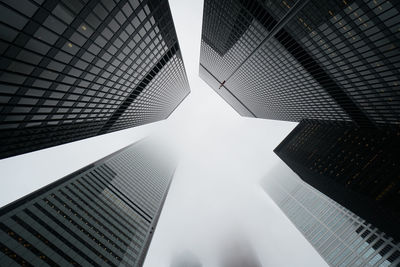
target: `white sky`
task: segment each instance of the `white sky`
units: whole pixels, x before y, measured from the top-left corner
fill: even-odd
[[[245,118],[240,116],[198,77],[203,0],[170,0],[171,9],[192,92],[170,117],[168,120],[83,140],[6,159],[0,161],[0,175],[4,182],[0,188],[0,207],[99,159],[152,133],[158,133],[164,140],[180,150],[182,157],[167,198],[146,259],[145,267],[159,267],[168,266],[173,256],[185,250],[192,251],[203,263],[204,267],[215,267],[224,248],[223,242],[238,229],[252,246],[264,266],[327,266],[324,261],[277,207],[259,185],[261,179],[277,164],[283,164],[272,151],[297,124],[287,122]]]
[[[319,255],[272,201],[259,185],[261,179],[277,164],[283,164],[272,151],[296,125],[296,123],[268,120],[244,118],[240,116],[204,82],[198,77],[203,1],[169,0],[171,9],[192,92],[166,123],[165,135],[175,146],[180,148],[183,156],[177,170],[146,258],[145,267],[153,267],[168,266],[173,256],[188,249],[198,256],[205,267],[218,266],[218,259],[223,252],[224,241],[229,239],[233,232],[239,229],[253,246],[264,266],[328,266]]]

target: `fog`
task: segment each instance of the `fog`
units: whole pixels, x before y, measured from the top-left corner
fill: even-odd
[[[220,244],[220,249],[218,252],[219,266],[224,267],[244,267],[242,266],[251,267],[262,267],[258,256],[255,252],[253,246],[248,242],[247,237],[243,234],[241,229],[238,227],[235,229],[232,228],[230,234],[229,231],[223,239],[224,242]]]
[[[240,228],[240,239],[245,240],[263,266],[326,266],[325,262],[279,209],[260,186],[260,182],[271,169],[277,165],[287,168],[272,151],[296,125],[296,123],[268,120],[245,118],[240,116],[202,80],[198,76],[203,1],[170,0],[170,5],[192,92],[188,97],[167,121],[161,135],[174,147],[180,149],[181,159],[168,195],[145,262],[146,267],[168,266],[173,256],[184,250],[192,251],[201,261],[204,266],[220,266],[221,257],[226,256],[223,252],[236,232]]]
[[[106,156],[147,136],[158,131],[166,122],[162,121],[134,128],[90,138],[36,151],[0,160],[0,176],[1,180],[0,193],[0,207],[20,198],[42,187]]]
[[[144,137],[153,134],[158,135],[162,141],[177,149],[181,158],[145,261],[145,267],[158,267],[169,266],[174,256],[185,250],[191,251],[206,267],[220,266],[220,261],[236,233],[257,257],[262,266],[327,266],[323,260],[267,195],[260,185],[261,180],[276,164],[284,164],[271,152],[297,124],[287,122],[245,118],[241,117],[198,77],[198,71],[203,1],[171,0],[170,5],[192,92],[175,111],[168,120],[75,142],[6,159],[0,161],[0,171],[3,183],[0,189],[0,207]]]

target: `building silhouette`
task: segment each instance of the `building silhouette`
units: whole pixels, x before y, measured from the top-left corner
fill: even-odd
[[[393,131],[389,128],[385,129],[361,128],[351,123],[340,123],[329,121],[318,121],[306,120],[299,123],[297,127],[282,141],[274,151],[300,178],[321,192],[388,234],[400,241],[400,206],[400,160],[399,156],[400,148],[399,131]]]
[[[398,266],[400,263],[400,243],[376,227],[368,221],[361,218],[338,203],[319,192],[297,177],[290,174],[285,176],[281,170],[277,175],[270,175],[264,179],[263,186],[266,192],[327,263],[331,266]]]
[[[25,266],[67,266],[71,265],[84,266],[142,266],[176,167],[176,162],[169,152],[162,152],[159,146],[150,139],[144,139],[69,175],[22,198],[0,209],[0,261],[2,266],[20,265]]]
[[[300,1],[288,0],[282,1],[206,0],[204,6],[200,66],[199,75],[238,112],[243,116],[288,121],[301,122],[291,134],[275,149],[275,153],[306,182],[367,221],[399,240],[400,208],[400,184],[398,155],[400,151],[400,80],[399,54],[400,40],[400,1],[381,1],[348,0],[320,1],[316,0]]]
[[[303,119],[351,121],[361,126],[378,126],[382,124],[400,124],[400,97],[398,93],[400,83],[399,58],[398,47],[400,47],[399,28],[399,17],[400,5],[398,1],[391,0],[385,1],[344,0],[323,1],[317,0],[301,1],[287,0],[283,1],[205,0],[204,6],[200,64],[200,76],[239,113],[244,116],[298,122]]]
[[[126,0],[112,1],[75,1],[49,0],[43,1],[22,0],[0,2],[2,20],[0,40],[1,47],[0,86],[0,158],[8,157],[144,124],[167,118],[190,91],[180,50],[172,18],[167,0],[131,1]]]

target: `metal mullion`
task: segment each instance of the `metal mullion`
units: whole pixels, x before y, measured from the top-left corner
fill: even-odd
[[[308,0],[298,0],[288,12],[281,19],[268,34],[264,39],[251,53],[244,61],[237,66],[234,70],[225,80],[226,83],[243,65],[251,59],[253,55],[257,53],[264,44],[265,44],[279,32],[290,20],[292,18],[310,1]]]
[[[70,197],[72,199],[70,195],[67,195],[66,190],[69,194],[73,194],[77,198],[78,198],[81,204],[80,204],[82,208],[89,209],[93,217],[99,222],[96,223],[100,223],[107,228],[109,233],[111,233],[114,237],[116,239],[121,243],[128,247],[129,239],[128,235],[124,233],[125,232],[115,225],[116,220],[106,211],[94,201],[91,201],[86,195],[81,192],[71,189],[67,184],[64,189],[61,193],[66,198]],[[103,212],[107,212],[107,216],[98,211],[99,209],[103,209]],[[97,205],[96,209],[93,204]],[[110,221],[113,220],[114,222]]]
[[[23,38],[24,35],[31,36],[34,34],[30,32],[25,32],[25,30],[30,27],[28,25],[33,24],[31,31],[34,32],[40,27],[42,23],[56,6],[57,2],[55,1],[47,0],[41,5],[39,7],[33,15],[32,17],[29,17],[10,6],[3,2],[0,3],[1,5],[6,6],[6,8],[10,9],[22,16],[28,19],[28,21],[25,25],[22,30],[15,29],[18,33],[16,37],[14,39],[12,43],[13,44],[20,39],[26,39],[24,40],[19,40],[22,42],[18,45],[24,46],[29,40],[30,39]],[[40,19],[36,18],[35,20],[35,16],[41,15],[39,13],[42,9],[46,10],[47,16]],[[12,57],[16,57],[17,55],[20,51],[19,49],[12,51],[11,56]],[[10,56],[10,45],[5,52],[3,53],[5,54],[9,54]],[[7,27],[16,29],[11,25],[1,23]],[[8,65],[4,67],[5,68],[9,67],[8,66]],[[8,64],[12,62],[11,60]],[[38,6],[37,4],[34,5]]]
[[[93,114],[93,112],[86,112],[82,111],[80,112],[64,112],[56,113],[52,112],[40,113],[35,113],[34,116],[37,115],[70,115],[89,114]],[[35,120],[33,119],[29,121],[32,122],[43,122],[52,121],[67,120],[73,119],[71,120],[81,119],[85,119],[87,118],[74,117],[76,118],[58,119],[45,119]],[[9,124],[14,123],[18,123],[21,121],[4,121],[6,122],[2,122],[2,124]],[[26,115],[26,113],[21,113],[23,112],[19,113],[12,113],[13,116],[24,115]],[[105,113],[100,113],[96,112],[96,114],[103,114]],[[112,110],[114,109],[107,108],[107,109]],[[103,117],[106,118],[106,116]],[[101,108],[104,109],[106,108]]]
[[[117,7],[116,5],[113,10],[114,11],[109,12],[106,19],[98,26],[98,28],[93,30],[93,34],[86,40],[82,47],[79,46],[79,50],[73,55],[73,57],[61,73],[67,73],[66,69],[73,68],[74,61],[78,61],[81,57],[77,57],[87,51],[87,48],[93,43],[92,39],[96,38],[96,34],[100,36],[100,31],[102,26],[107,27],[105,26],[113,17],[113,13],[116,13]],[[90,9],[90,5],[94,6],[98,3],[96,0],[92,0],[87,3],[80,12],[75,18],[74,21],[67,27],[75,32],[75,27],[70,26],[73,24],[82,24],[85,20],[88,15],[92,13],[92,10]],[[87,69],[91,68],[96,65],[90,62],[89,64],[77,79],[71,87],[68,92],[68,93],[77,87],[77,84],[80,83],[81,78],[88,73]],[[87,86],[84,91],[71,107],[74,108],[79,100],[83,98],[89,90]],[[99,74],[93,79],[97,81],[104,71],[106,66],[104,66],[99,73]],[[104,86],[104,84],[100,84],[100,88],[96,90],[95,89],[96,93],[92,97],[96,97],[101,90]],[[64,101],[67,96],[67,92],[61,100],[59,101]],[[83,11],[88,11],[85,17],[82,16]],[[89,81],[89,86],[93,84],[93,81]],[[100,58],[95,56],[96,59]],[[111,43],[107,42],[107,45]],[[98,55],[102,52],[100,51]]]
[[[97,197],[101,203],[94,201],[93,202],[97,206],[105,212],[111,219],[110,224],[129,240],[128,236],[124,233],[125,231],[133,235],[139,230],[137,226],[137,222],[131,218],[129,220],[113,209],[112,204],[114,204],[107,196],[103,194],[103,198],[99,197],[102,191],[96,187],[98,185],[92,185],[90,181],[85,180],[83,181],[79,181],[77,182],[80,186],[73,184],[72,185],[77,189],[83,186],[84,190],[80,189],[78,190],[80,195],[83,195],[87,200],[91,201]],[[120,223],[122,219],[124,222]],[[131,230],[133,227],[134,231]],[[73,190],[72,188],[68,190]]]
[[[347,16],[343,17],[344,21],[346,21],[346,24],[355,29],[359,31],[357,35],[361,37],[358,38],[365,40],[369,39],[362,30],[359,30],[358,25],[356,25],[349,15],[345,15]],[[374,43],[375,42],[366,42],[368,47],[373,51],[379,51],[378,55],[379,53],[383,58],[379,59],[379,61],[383,61],[386,66],[389,65],[392,69],[396,70],[391,62],[389,62],[383,54]],[[386,81],[382,80],[382,79],[379,74],[380,73],[375,70],[375,68],[368,68],[378,77],[376,77],[380,82],[381,83],[386,84],[386,86],[390,87]],[[362,55],[356,50],[356,54],[360,55],[359,56],[359,61],[363,62],[364,64],[362,65],[366,66],[370,65]],[[344,36],[344,43],[345,43],[347,47],[353,47],[353,46]],[[362,77],[358,71],[357,72],[359,77]]]
[[[28,19],[28,21],[24,27],[21,31],[17,30],[18,33],[11,44],[4,53],[4,55],[8,55],[9,57],[14,58],[19,54],[22,49],[17,47],[20,46],[24,47],[29,40],[29,37],[33,35],[40,26],[40,22],[44,22],[50,13],[48,10],[53,10],[56,6],[57,2],[48,0],[48,1],[44,2],[40,8],[34,13],[32,17]],[[42,6],[46,6],[47,16],[42,16],[41,19],[37,18],[35,20],[35,16],[45,15],[40,13]],[[8,102],[15,105],[19,100],[18,98],[12,97]],[[11,59],[4,67],[5,70],[12,61]],[[11,108],[9,107],[4,110],[4,114],[5,113],[9,112]],[[25,32],[25,30],[30,28],[30,32]],[[14,9],[8,6],[8,8],[14,10]],[[0,115],[0,121],[5,118],[1,119]],[[8,24],[7,27],[11,27]],[[9,53],[11,49],[12,53]],[[22,16],[26,17],[25,15]],[[22,89],[17,89],[20,90]]]
[[[38,134],[33,135],[32,135],[31,131],[40,131],[44,129],[42,128],[28,127],[27,128],[21,129],[16,129],[24,134],[18,133],[18,135],[19,139],[24,136],[29,137],[29,142],[30,142],[34,143],[36,139],[37,140],[47,139],[49,137],[47,132],[46,131],[38,133],[42,135],[46,134],[48,136],[42,137],[44,136],[38,136]],[[95,121],[91,122],[84,122],[87,126],[86,125],[83,129],[81,125],[79,125],[79,127],[80,131],[71,135],[69,132],[68,135],[69,139],[76,136],[83,136],[87,134],[92,132],[98,128],[100,128],[100,126],[96,125],[91,125],[97,123]],[[51,132],[52,138],[54,138],[54,136],[65,136],[65,131],[71,131],[71,129],[65,129],[66,125],[61,123],[60,125],[49,125],[46,127],[53,128],[60,128],[53,132]],[[21,140],[13,140],[13,143],[17,142],[18,144]],[[80,124],[84,124],[82,123],[77,123]],[[61,143],[64,144],[65,142]]]
[[[137,28],[132,35],[138,34],[139,30],[143,28],[145,23],[146,22],[150,20],[148,16],[145,21],[142,22],[139,26],[143,26]],[[127,57],[131,57],[131,56],[136,48],[138,48],[140,43],[136,43],[134,48],[131,49],[130,54],[127,55]],[[147,31],[144,37],[142,38],[144,38],[149,35],[150,31]],[[154,38],[150,40],[158,39],[159,35],[156,34]],[[144,51],[143,49],[140,54],[137,58],[140,58],[141,55],[143,55]],[[126,47],[127,45],[123,46],[122,46],[120,50],[123,50],[123,47]],[[134,61],[131,63],[133,64],[136,62]],[[158,8],[154,10],[154,11],[158,9]],[[152,11],[152,13],[150,15],[154,13]],[[128,68],[130,67],[132,66],[128,66]],[[121,61],[120,66],[122,63]],[[153,51],[152,51],[153,53],[155,52]],[[156,26],[155,24],[154,26]]]
[[[109,132],[112,127],[120,116],[122,116],[125,111],[131,106],[134,101],[139,94],[135,94],[138,88],[141,92],[147,87],[149,82],[145,84],[142,84],[147,80],[146,78],[153,70],[153,68],[157,66],[160,62],[164,62],[166,60],[168,60],[168,61],[164,63],[164,67],[177,51],[178,47],[176,49],[175,47],[177,43],[175,43],[173,47],[172,47],[159,59],[157,64],[152,66],[154,67],[148,71],[141,81],[134,89],[128,97],[122,102],[118,108],[111,117],[102,130],[101,133],[104,133]],[[132,96],[137,96],[132,100],[130,100]],[[141,55],[145,52],[142,50]],[[167,56],[169,57],[166,59],[164,58]],[[173,50],[177,50],[174,53]],[[142,89],[142,86],[146,86],[144,87]],[[158,73],[160,73],[161,69]],[[129,106],[125,105],[129,104]]]
[[[230,91],[232,90],[229,90],[224,84],[223,86],[230,95],[234,97],[241,105],[255,117],[258,117],[245,105],[243,105],[245,104]],[[206,69],[206,72],[218,82],[220,81],[205,67],[205,66],[200,63],[200,65],[205,71]]]
[[[96,185],[98,188],[102,188],[102,186],[98,184],[100,183],[106,188],[113,194],[119,198],[124,204],[132,210],[134,211],[134,213],[141,217],[149,223],[151,223],[152,217],[142,210],[138,205],[128,198],[118,189],[110,183],[108,182],[105,183],[99,179],[98,175],[91,173],[92,177],[88,178],[90,179],[92,184]],[[130,218],[131,220],[132,221],[137,223],[134,219]],[[129,204],[127,200],[129,200],[133,205]],[[110,202],[112,201],[108,198],[105,198]],[[136,210],[139,208],[140,212]],[[94,172],[97,169],[93,169]],[[131,221],[130,224],[134,224]],[[133,207],[131,206],[135,206],[135,208]],[[109,187],[112,186],[112,188]],[[137,228],[139,227],[134,227]]]
[[[53,197],[54,201],[59,203],[59,209],[64,213],[68,215],[72,218],[73,214],[77,213],[79,217],[83,218],[79,224],[79,219],[76,219],[79,225],[86,228],[85,231],[89,234],[99,242],[110,251],[122,259],[123,257],[123,250],[120,245],[109,236],[108,235],[104,235],[101,229],[103,225],[100,225],[90,217],[93,217],[93,215],[86,215],[84,210],[74,205],[68,204],[67,200],[64,196],[60,195]],[[85,227],[85,223],[86,225],[90,224],[93,228],[93,229]],[[109,240],[108,242],[114,246],[108,246],[106,241]],[[89,219],[83,217],[85,216],[89,217]],[[100,233],[96,232],[99,231]]]
[[[40,97],[28,95],[25,95],[17,93],[15,94],[1,93],[1,95],[8,96],[8,95],[13,96],[17,96],[25,98],[29,98],[38,99],[38,98],[42,99],[60,101],[60,99],[59,98],[51,97],[46,97],[42,96]],[[101,103],[99,102],[90,101],[82,100],[79,101],[75,100],[68,100],[68,99],[64,101],[73,101],[87,103]],[[3,103],[2,105],[22,106],[32,106],[28,104],[20,104],[16,105],[11,103]],[[45,89],[41,87],[32,87],[34,86],[30,87],[29,88],[41,90],[46,91],[50,91],[49,89]],[[116,100],[114,98],[110,97],[101,97],[101,99],[114,100]],[[1,84],[16,86],[16,84],[2,82]],[[39,107],[55,107],[57,106],[52,106],[42,105]],[[66,93],[64,91],[54,90],[54,92]],[[118,96],[120,95],[110,93],[110,95],[114,96]],[[70,95],[80,95],[77,93],[73,93]],[[89,96],[87,97],[91,97],[93,96]]]
[[[67,94],[72,95],[76,95],[80,96],[83,94],[72,92],[68,92],[57,89],[52,89],[34,86],[25,86],[20,84],[14,83],[5,82],[1,81],[0,84],[6,84],[11,85],[17,87],[23,87],[42,90],[45,91],[58,92]],[[30,74],[29,75],[27,74],[9,71],[10,70],[5,70],[5,72],[10,73],[14,73],[18,75],[23,76],[28,78],[37,79],[49,82],[53,81],[52,79],[41,77],[36,77]],[[30,97],[32,96],[27,96],[17,91],[17,93],[11,94],[1,93],[1,95],[12,95],[10,96],[17,95],[15,96],[20,95],[26,97]],[[60,82],[56,83],[59,84],[69,86],[74,86],[70,84],[65,82],[60,81]],[[78,88],[85,89],[85,87],[77,86],[75,87]],[[119,96],[119,95],[111,93],[108,94],[115,96]],[[67,75],[72,78],[77,79],[75,76],[73,76]],[[47,99],[51,99],[50,95],[49,97],[42,97]],[[84,81],[88,81],[89,83],[89,80],[85,80],[81,79]],[[50,70],[48,69],[43,69],[46,70]],[[79,101],[77,100],[72,100],[75,101]],[[104,98],[106,97],[102,97],[100,98]],[[89,96],[92,97],[94,96]]]
[[[346,14],[344,15],[346,16],[342,16],[341,20],[343,20],[348,26],[353,28],[346,32],[352,31],[354,28],[357,33],[357,31],[358,27],[351,18],[350,15]],[[360,61],[364,63],[363,67],[364,66],[370,66],[372,63],[367,62],[365,58],[361,54],[356,51],[355,52],[356,56],[355,54],[353,57],[357,57],[358,55],[358,61]],[[343,35],[338,35],[338,37],[336,37],[342,39],[341,43],[346,43],[346,47],[353,47],[353,44],[349,42],[347,38],[344,36],[345,32]],[[336,63],[332,64],[334,62],[328,56],[328,60],[330,60],[331,65],[337,66],[336,69],[337,71],[333,73],[342,73],[347,76],[340,68]],[[345,78],[346,79],[341,79],[338,81],[342,80],[346,80],[352,87],[356,89],[358,88],[351,79]],[[347,66],[352,66],[352,65],[348,58],[344,57],[340,52],[339,50],[335,49],[336,51],[340,53],[341,58],[347,61]],[[322,37],[326,37],[325,38],[320,40],[325,40],[323,41],[327,43],[332,47],[336,48],[335,47],[331,42],[331,40],[325,36]],[[360,35],[360,41],[366,37],[362,30],[358,32],[356,36]],[[382,84],[382,78],[381,76],[380,78],[379,72],[374,71],[376,72],[373,74],[377,79],[381,80],[380,84]],[[369,83],[367,82],[370,80],[361,80],[361,82],[368,83],[365,85],[371,88],[369,89],[376,91],[376,89],[371,87]],[[358,70],[355,70],[357,75],[357,77],[362,77],[362,76]],[[347,90],[344,88],[340,88],[348,95]],[[383,83],[387,84],[389,88],[390,87],[386,81],[383,81]],[[341,32],[337,29],[335,29],[336,33]],[[367,43],[367,45],[371,46],[371,42]],[[354,98],[351,96],[348,97],[353,100]],[[379,54],[383,56],[381,52],[379,50]],[[379,114],[379,110],[378,113],[375,109],[375,113]],[[338,80],[335,76],[333,79]],[[382,59],[378,59],[378,61],[382,61]],[[374,70],[373,68],[369,68],[370,70]],[[365,108],[361,107],[361,111]],[[323,50],[321,50],[323,55],[324,54]],[[324,67],[325,68],[325,64],[322,64]],[[365,36],[362,39],[361,36]],[[371,57],[376,55],[377,54],[370,56]],[[375,50],[373,49],[371,48],[371,50]],[[329,74],[329,69],[328,72]],[[355,100],[358,101],[360,100]]]
[[[23,61],[18,59],[13,59],[6,55],[1,56],[4,58],[9,58],[17,62],[32,66],[36,66],[36,68],[48,71],[59,74],[62,73],[55,70],[41,66],[36,65],[32,63]],[[23,47],[22,49],[30,52],[39,56],[61,64],[63,65],[67,65],[67,64],[54,58],[50,57],[46,55],[43,55],[33,50],[28,49]],[[69,74],[63,74],[66,76],[71,77],[76,79],[80,79],[79,77],[73,76]],[[28,75],[24,73],[17,73],[19,75],[36,77],[36,76]],[[75,66],[73,67],[81,71],[85,71],[85,69],[81,69]],[[49,79],[42,77],[37,77],[39,79],[45,80],[49,80]],[[94,83],[93,81],[84,79],[82,77],[81,81],[82,80]],[[113,81],[108,78],[101,77],[104,79],[108,81]],[[71,86],[71,84],[64,83],[62,82],[57,82],[61,84],[66,84]],[[48,44],[38,39],[37,39],[33,37],[35,40],[40,41],[46,44]],[[7,70],[2,70],[12,73],[16,73],[16,72],[9,71]],[[92,64],[82,59],[79,59],[89,64]],[[89,71],[87,72],[90,74],[94,76],[96,76]],[[94,84],[102,85],[103,84],[97,83]],[[125,84],[119,83],[120,85],[124,85]],[[7,41],[1,40],[5,42]],[[7,43],[12,44],[8,42],[7,42]],[[94,56],[97,57],[99,56]],[[50,80],[53,81],[55,80]]]
[[[57,40],[47,53],[46,56],[52,58],[50,55],[55,53],[61,51],[62,46],[65,44],[75,31],[75,27],[73,26],[83,20],[80,16],[84,13],[90,12],[90,4],[96,3],[93,1],[83,6],[79,13],[67,27],[61,35],[57,34]],[[43,97],[48,97],[50,93],[50,90],[54,89],[56,83],[61,81],[61,77],[65,76],[66,70],[71,65],[66,64],[63,70],[59,73],[57,78],[52,83],[48,89],[51,89],[45,93]],[[51,61],[51,59],[46,61],[43,57],[38,65],[44,64],[48,65]],[[43,104],[44,100],[40,100],[33,109],[35,110],[39,109],[41,104]],[[29,87],[33,84],[31,81],[28,85],[26,81],[23,84],[24,87]],[[34,72],[35,71],[40,72],[36,76],[40,76],[38,75],[44,71],[41,69],[35,68]],[[24,124],[20,124],[19,128],[25,126]],[[26,120],[27,122],[30,118],[29,114]]]
[[[138,33],[140,29],[144,28],[144,24],[151,19],[147,15],[146,18],[139,26],[142,26],[137,28],[136,29],[135,31],[131,36],[134,36],[135,32],[137,34]],[[101,70],[95,79],[98,79],[104,71],[110,64],[108,61],[107,63]],[[126,47],[128,42],[126,41],[123,46],[118,50],[121,51]],[[98,55],[103,52],[103,54],[106,50],[106,48],[102,47],[98,54]],[[130,21],[128,16],[127,21],[123,23],[129,24],[132,19]],[[132,18],[136,17],[136,12],[131,14],[133,15],[129,16],[132,17]],[[117,82],[122,79],[122,75],[115,83],[116,83],[120,84],[121,83]],[[117,66],[116,69],[115,68],[114,73],[118,71],[119,69]],[[130,55],[127,56],[131,56],[134,51],[134,49],[132,49]],[[111,56],[113,57],[109,60],[117,58],[119,60],[116,56]],[[139,45],[139,43],[138,42],[135,46],[136,49]],[[125,86],[127,80],[123,79],[125,80],[125,84],[121,84],[123,86]],[[101,89],[97,89],[97,92],[100,92]],[[123,64],[123,61],[121,61],[120,65]],[[146,35],[150,34],[148,33],[150,32],[146,32]],[[115,9],[119,6],[117,6],[113,8]],[[121,26],[121,31],[123,31],[123,29]],[[100,32],[98,30],[98,32],[100,36]],[[116,35],[117,35],[117,33],[113,33]],[[113,73],[109,73],[112,75],[113,75]],[[119,5],[122,5],[120,2]],[[104,26],[105,25],[104,23],[106,22],[103,22]],[[128,68],[131,66],[127,66]],[[115,82],[113,81],[111,80],[111,82]],[[134,62],[131,63],[134,64]]]
[[[94,237],[90,232],[86,230],[82,231],[78,231],[80,226],[83,230],[85,228],[78,222],[81,221],[72,214],[68,214],[64,212],[56,205],[52,202],[50,196],[43,199],[49,201],[41,204],[36,203],[35,206],[51,219],[62,229],[64,229],[80,243],[83,244],[87,243],[87,248],[90,249],[93,255],[97,256],[101,255],[109,261],[106,263],[116,266],[113,262],[114,259],[108,253],[104,252],[104,249],[98,249],[97,246],[100,245],[89,236],[87,234],[91,235],[95,239],[100,242],[100,240]],[[66,218],[58,216],[60,216],[56,209],[60,210],[70,218],[75,224],[73,227],[68,225],[71,222],[64,219]],[[73,228],[79,228],[74,231]],[[106,247],[103,243],[102,246]],[[101,260],[105,261],[102,257]]]
[[[321,88],[334,88],[337,86],[333,87],[321,86],[323,87]],[[328,95],[333,95],[331,96],[338,95],[336,94],[333,92],[332,92]],[[340,98],[341,99],[348,99],[346,98],[342,98],[344,97]],[[342,89],[341,88],[341,87],[338,86],[338,88]],[[294,47],[294,44],[291,46]],[[322,74],[323,76],[323,73],[319,73]],[[340,106],[342,105],[337,104]],[[354,112],[354,109],[350,109],[353,110]],[[318,75],[315,76],[318,77]],[[334,90],[337,91],[339,90]]]

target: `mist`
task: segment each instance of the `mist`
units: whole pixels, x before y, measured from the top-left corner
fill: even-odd
[[[198,77],[203,1],[170,0],[170,5],[191,89],[191,93],[170,117],[158,134],[164,142],[179,150],[180,160],[145,262],[146,267],[168,266],[174,255],[185,250],[193,252],[200,260],[203,265],[208,267],[221,266],[221,257],[235,240],[242,240],[262,266],[326,266],[325,262],[262,189],[260,182],[272,168],[278,165],[288,169],[272,151],[297,124],[288,122],[247,118],[242,117],[202,80]]]

